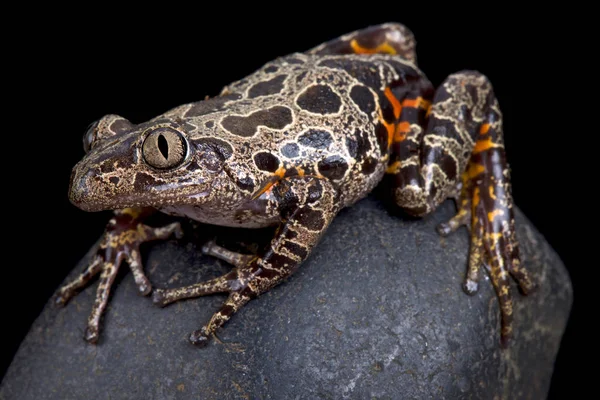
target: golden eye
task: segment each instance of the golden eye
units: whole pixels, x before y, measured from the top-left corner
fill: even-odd
[[[142,146],[142,151],[145,162],[151,166],[158,169],[172,169],[181,165],[185,160],[187,152],[187,143],[184,137],[178,132],[170,128],[158,128],[149,134],[146,138]]]

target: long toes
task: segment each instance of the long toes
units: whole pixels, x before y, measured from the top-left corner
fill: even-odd
[[[192,332],[189,337],[189,341],[194,345],[201,348],[207,346],[209,342],[209,337],[205,334],[203,329]]]

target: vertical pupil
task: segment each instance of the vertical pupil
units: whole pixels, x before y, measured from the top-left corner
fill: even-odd
[[[168,143],[165,137],[161,134],[160,134],[158,138],[158,145],[159,151],[160,151],[164,158],[168,160]]]

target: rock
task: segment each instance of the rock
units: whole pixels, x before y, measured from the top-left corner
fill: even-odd
[[[185,301],[160,309],[138,294],[130,273],[124,275],[114,288],[98,346],[83,341],[83,332],[96,288],[88,287],[61,310],[48,304],[22,343],[0,387],[0,399],[119,399],[124,398],[187,399],[375,398],[380,399],[415,398],[529,398],[546,398],[555,358],[573,300],[568,274],[555,252],[517,209],[517,223],[524,263],[540,285],[538,291],[527,297],[519,295],[513,282],[515,309],[515,336],[508,349],[502,350],[499,344],[499,309],[493,289],[486,275],[476,296],[468,296],[460,289],[467,265],[468,237],[466,228],[447,238],[439,238],[434,227],[451,216],[455,208],[449,201],[428,219],[416,220],[390,214],[377,199],[370,197],[341,212],[311,256],[291,279],[244,307],[217,335],[223,343],[214,341],[201,350],[187,342],[188,334],[206,322],[226,297],[219,295]],[[219,243],[232,247],[236,241],[244,244],[267,239],[269,231],[241,230],[203,226],[198,237],[182,245],[172,241],[147,245],[146,271],[156,287],[179,287],[222,274],[230,268],[226,263],[199,254],[202,242],[216,235]]]

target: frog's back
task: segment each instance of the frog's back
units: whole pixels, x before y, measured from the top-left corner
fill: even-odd
[[[293,54],[270,62],[251,75],[224,88],[221,96],[193,105],[185,114],[198,137],[218,137],[231,144],[235,154],[231,161],[249,167],[248,174],[258,177],[258,181],[269,179],[274,174],[284,177],[298,175],[318,176],[331,180],[339,192],[342,205],[347,206],[368,194],[383,177],[389,157],[389,133],[382,116],[383,102],[388,102],[383,92],[390,83],[403,81],[406,74],[421,74],[413,64],[397,56],[382,55],[362,56],[351,55],[331,56]]]

